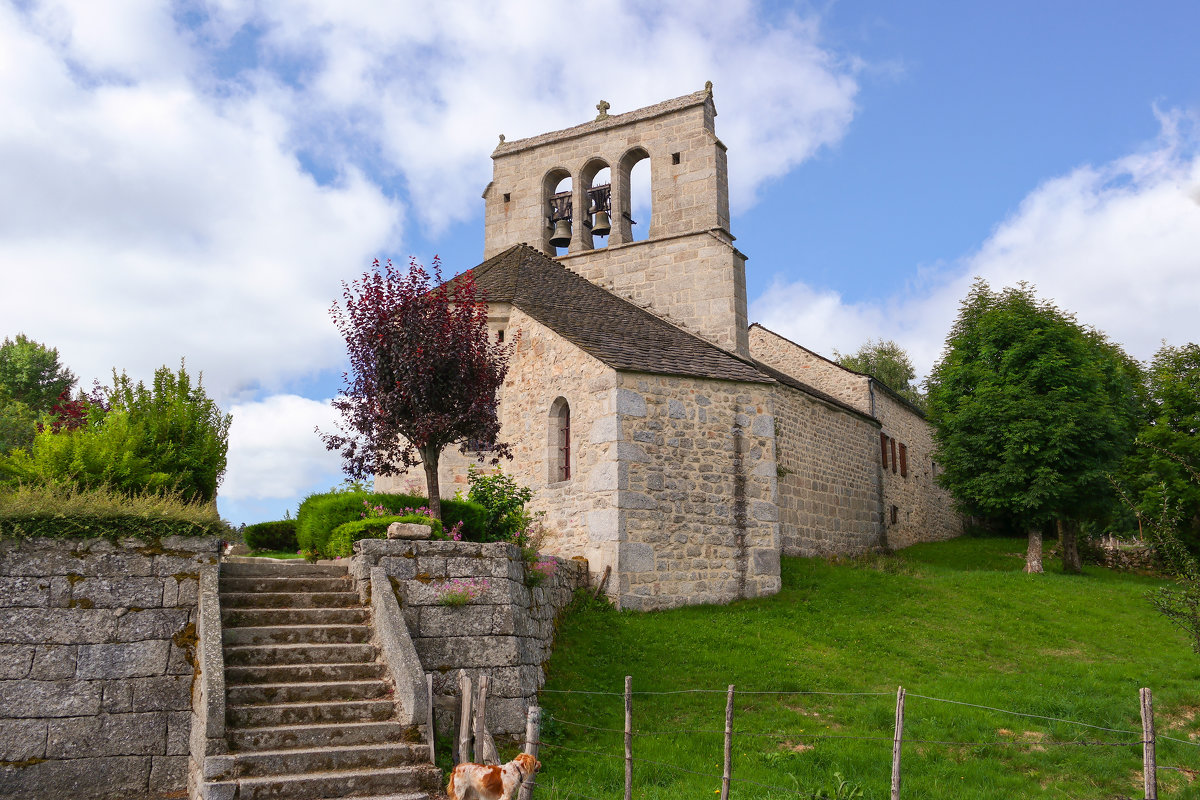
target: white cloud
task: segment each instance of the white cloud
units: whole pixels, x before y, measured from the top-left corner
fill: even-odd
[[[231,409],[233,423],[231,427],[226,476],[219,490],[221,500],[242,501],[259,498],[278,499],[291,498],[306,490],[326,489],[341,481],[340,455],[327,451],[313,428],[319,427],[324,431],[334,431],[338,416],[327,401],[323,402],[294,395],[272,395],[259,401],[234,404]]]
[[[1159,114],[1163,134],[1150,148],[1101,166],[1084,166],[1036,187],[975,253],[892,303],[847,303],[837,294],[799,283],[777,283],[752,303],[751,318],[828,356],[834,348],[851,352],[869,337],[894,339],[908,349],[919,372],[926,373],[940,354],[944,339],[974,276],[983,276],[995,289],[1025,281],[1035,284],[1039,295],[1076,314],[1079,321],[1104,331],[1136,358],[1148,360],[1163,339],[1175,344],[1198,340],[1196,317],[1200,302],[1200,124],[1183,113]]]

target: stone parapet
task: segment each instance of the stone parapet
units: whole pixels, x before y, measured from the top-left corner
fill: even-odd
[[[196,632],[200,575],[218,562],[218,541],[214,538],[166,537],[156,544],[135,538],[119,540],[44,539],[0,541],[0,762],[0,796],[14,800],[56,798],[151,798],[185,789],[193,722],[192,695],[198,657]]]
[[[485,673],[492,678],[487,709],[489,731],[497,735],[519,735],[524,732],[525,714],[545,679],[543,666],[551,652],[557,616],[569,602],[575,589],[587,583],[587,563],[581,560],[551,559],[557,564],[554,574],[535,587],[528,586],[527,569],[519,548],[510,544],[437,541],[367,540],[356,542],[350,571],[361,593],[368,593],[373,570],[380,570],[388,578],[423,670],[434,675],[435,726],[442,732],[449,732],[456,723],[458,669],[464,669],[476,679]],[[441,603],[444,585],[455,579],[488,582],[478,598],[455,608]]]

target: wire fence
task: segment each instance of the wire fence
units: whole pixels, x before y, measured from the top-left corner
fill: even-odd
[[[1169,736],[1155,731],[1152,696],[1147,688],[1140,691],[1142,730],[1114,727],[1056,716],[1026,712],[919,694],[881,692],[737,690],[733,685],[725,689],[685,689],[661,691],[633,691],[631,678],[627,678],[625,692],[542,689],[545,694],[622,698],[625,710],[625,726],[618,728],[547,713],[536,708],[539,721],[595,734],[621,736],[624,746],[613,750],[580,748],[545,740],[536,729],[528,729],[526,751],[536,754],[540,748],[591,758],[625,762],[624,799],[632,800],[634,763],[720,782],[720,800],[727,800],[737,786],[753,787],[788,796],[815,797],[814,790],[757,781],[733,773],[732,758],[734,740],[757,739],[799,740],[806,750],[821,741],[860,741],[892,744],[892,800],[901,798],[902,756],[904,745],[933,747],[1043,751],[1049,748],[1105,748],[1111,751],[1141,750],[1143,787],[1145,800],[1157,800],[1157,772],[1162,769],[1183,775],[1188,782],[1200,777],[1200,741]],[[895,727],[884,735],[838,734],[797,727],[785,730],[746,730],[734,726],[736,697],[761,698],[767,696],[787,697],[896,698]],[[1077,728],[1081,737],[1040,735],[980,740],[911,737],[905,732],[905,705],[908,700],[970,708],[983,712]],[[666,730],[636,728],[633,723],[633,698],[701,694],[727,697],[724,728],[701,726]],[[721,774],[634,754],[635,739],[681,736],[720,737],[723,742],[724,765]],[[545,789],[539,796],[578,797],[587,800],[614,800],[582,793],[572,785],[538,779],[527,784]],[[1157,746],[1160,742],[1197,759],[1191,763],[1158,764]]]

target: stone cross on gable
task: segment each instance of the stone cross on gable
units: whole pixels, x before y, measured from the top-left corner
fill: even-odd
[[[600,113],[596,117],[597,122],[608,117],[608,109],[612,107],[608,102],[602,99],[596,107]]]

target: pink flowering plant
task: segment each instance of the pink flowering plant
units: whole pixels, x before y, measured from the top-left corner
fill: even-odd
[[[489,581],[485,578],[475,578],[471,579],[452,579],[441,583],[434,587],[438,603],[443,606],[456,607],[463,606],[482,596],[489,589]]]
[[[526,579],[527,586],[535,587],[540,585],[555,574],[559,564],[554,560],[547,558],[539,558],[529,564]]]

